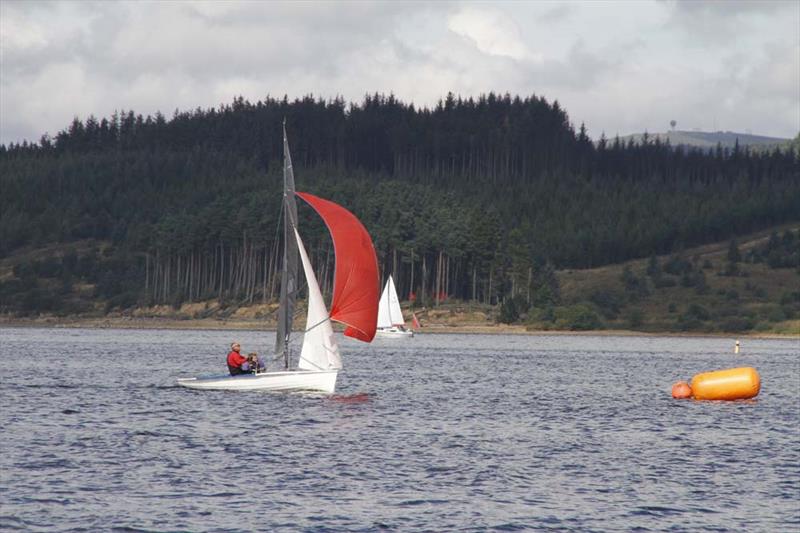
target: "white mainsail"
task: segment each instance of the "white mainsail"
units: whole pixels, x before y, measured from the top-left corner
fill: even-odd
[[[338,346],[334,339],[330,318],[322,296],[321,291],[300,235],[295,228],[295,235],[303,267],[307,281],[308,293],[308,311],[306,323],[306,330],[303,341],[298,368],[305,370],[325,370],[342,368],[342,364]]]
[[[390,328],[394,326],[401,326],[405,324],[395,286],[391,275],[389,275],[387,282],[385,286],[379,302],[377,328]]]

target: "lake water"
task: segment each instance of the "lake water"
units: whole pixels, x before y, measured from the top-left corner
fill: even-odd
[[[733,355],[734,339],[714,338],[476,335],[420,335],[410,340],[384,340],[368,345],[342,338],[344,366],[335,396],[191,391],[175,386],[176,377],[225,372],[224,357],[231,339],[241,340],[244,350],[264,352],[273,343],[273,333],[154,330],[19,329],[0,329],[0,530],[49,531],[515,531],[535,530],[616,531],[799,531],[800,522],[800,341],[742,339],[742,353]],[[676,401],[670,398],[671,384],[701,371],[752,365],[762,374],[762,393],[753,401],[727,402]]]

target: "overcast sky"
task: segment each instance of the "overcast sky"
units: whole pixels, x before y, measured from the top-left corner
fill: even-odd
[[[38,140],[44,132],[54,135],[76,117],[108,117],[116,110],[133,110],[144,115],[218,106],[241,94],[252,102],[270,96],[294,98],[309,94],[328,99],[338,96],[359,103],[366,93],[389,93],[420,106],[432,106],[449,91],[465,97],[491,92],[541,96],[561,102],[576,127],[584,121],[591,136],[667,131],[673,118],[679,129],[724,130],[793,138],[800,129],[800,3],[796,0],[763,1],[477,2],[212,2],[123,1],[75,2],[0,0],[0,143]]]

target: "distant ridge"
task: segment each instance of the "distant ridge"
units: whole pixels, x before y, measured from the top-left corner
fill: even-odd
[[[749,146],[769,149],[788,144],[792,140],[785,138],[780,138],[726,131],[709,132],[697,131],[675,130],[662,133],[648,133],[648,138],[652,141],[659,139],[662,143],[667,141],[674,146],[684,145],[705,148],[714,148],[719,144],[724,148],[733,148],[738,138],[739,147]],[[636,143],[641,143],[643,138],[644,134],[634,134],[620,137],[626,144],[630,138]]]

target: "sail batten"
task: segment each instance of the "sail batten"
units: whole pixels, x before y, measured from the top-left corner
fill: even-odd
[[[374,337],[376,329],[379,286],[377,260],[370,236],[362,224],[351,212],[335,203],[307,193],[297,192],[296,194],[314,208],[324,221],[332,237],[336,259],[335,267],[333,299],[331,305],[330,318],[347,326],[344,335],[370,343]]]

